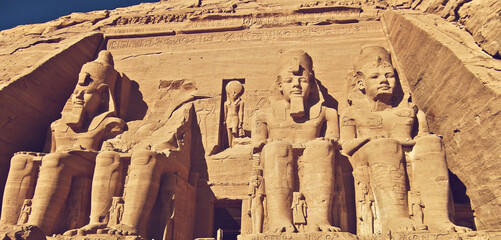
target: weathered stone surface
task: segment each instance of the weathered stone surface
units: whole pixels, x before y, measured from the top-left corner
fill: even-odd
[[[215,237],[218,232],[233,240],[239,233],[241,239],[358,239],[406,238],[432,238],[495,239],[497,232],[446,233],[439,230],[469,231],[448,221],[479,229],[499,229],[500,198],[497,157],[501,152],[499,148],[500,63],[492,57],[498,55],[497,4],[486,1],[293,1],[225,1],[221,0],[187,1],[170,0],[105,11],[72,14],[47,23],[20,27],[0,32],[1,84],[0,95],[10,96],[0,138],[4,141],[5,170],[14,150],[40,151],[48,123],[71,112],[71,100],[62,108],[75,83],[81,66],[95,57],[99,50],[107,50],[113,55],[115,68],[123,79],[131,79],[116,88],[130,90],[130,95],[113,100],[128,107],[116,109],[127,124],[125,132],[93,148],[92,165],[85,176],[74,176],[68,171],[51,175],[74,178],[69,195],[59,197],[67,211],[55,223],[58,227],[44,233],[58,233],[57,239],[130,239],[139,238],[186,239]],[[377,79],[397,77],[392,108],[380,109],[382,101],[376,98],[376,108],[352,114],[353,105],[364,106],[366,89],[357,86],[369,80],[353,81],[355,59],[368,45],[385,47],[392,55],[367,56],[367,63],[376,64]],[[351,150],[344,138],[338,145],[337,114],[326,114],[330,109],[368,123],[375,129],[364,131],[365,125],[355,125],[353,140],[360,143]],[[39,200],[27,198],[10,219],[22,225]],[[22,152],[22,156],[50,169],[45,153]],[[279,57],[292,49],[303,49],[313,60],[313,64],[303,56]],[[57,186],[45,183],[35,187],[49,193]],[[419,229],[424,221],[430,231],[409,232],[410,228]],[[396,155],[397,167],[388,165],[389,156]],[[374,121],[363,117],[380,116],[381,122]],[[42,170],[39,179],[47,178],[47,170]],[[390,144],[398,150],[387,155]],[[448,180],[451,184],[454,201],[450,198]],[[95,78],[81,75],[84,83]],[[67,147],[74,150],[87,147],[82,145]],[[391,63],[391,72],[380,72]],[[46,229],[49,222],[43,220],[39,225]],[[28,175],[37,180],[36,170]],[[233,223],[233,229],[221,223]],[[443,140],[429,133],[443,135]],[[445,162],[442,140],[447,154]],[[363,75],[369,72],[355,68]],[[373,157],[374,150],[382,154]],[[34,219],[46,219],[38,214]],[[90,31],[96,34],[81,35]]]
[[[500,98],[501,67],[498,60],[494,60],[469,47],[468,42],[459,42],[433,25],[424,23],[421,15],[413,15],[392,13],[385,16],[385,21],[389,30],[389,36],[408,82],[409,87],[418,106],[426,112],[433,132],[443,135],[448,155],[448,162],[450,170],[457,175],[467,187],[467,193],[470,198],[478,220],[477,225],[478,229],[498,229],[500,218],[489,216],[488,212],[496,212],[499,206],[497,195],[498,190],[501,183],[497,173],[499,166],[498,156],[501,150],[497,141],[491,141],[499,138],[500,130],[499,123],[501,119],[499,114],[501,105]],[[452,91],[454,95],[442,95],[443,91]],[[449,66],[444,70],[439,70],[441,66]]]
[[[3,187],[6,178],[9,160],[14,152],[29,149],[35,151],[42,150],[44,140],[50,123],[58,118],[59,114],[76,83],[78,73],[84,63],[94,58],[103,34],[93,33],[74,37],[62,42],[58,45],[53,45],[48,49],[38,51],[33,49],[26,55],[31,56],[25,61],[15,61],[11,58],[8,62],[14,63],[3,73],[11,75],[11,79],[4,79],[1,86],[0,97],[3,106],[0,111],[2,117],[0,142],[4,143],[0,147],[0,162],[3,166],[0,175],[0,181]],[[35,59],[39,62],[32,62],[33,66],[28,67],[24,65]],[[20,52],[13,55],[23,58]]]
[[[452,21],[464,26],[467,31],[471,34],[478,45],[485,51],[496,58],[501,58],[500,52],[501,50],[501,34],[499,30],[501,26],[501,18],[499,14],[501,10],[501,2],[494,0],[448,0],[444,1],[428,0],[414,0],[405,2],[399,6],[404,6],[408,8],[419,10],[423,12],[436,14],[449,21]]]
[[[2,235],[2,239],[9,240],[45,240],[47,239],[44,233],[37,227],[32,225],[22,226],[14,226],[4,225],[0,227],[0,234]]]

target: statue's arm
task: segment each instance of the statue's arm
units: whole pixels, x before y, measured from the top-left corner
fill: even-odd
[[[341,141],[340,141],[343,151],[343,153],[349,156],[353,155],[359,148],[369,141],[369,138],[357,138],[356,131],[356,125],[355,120],[350,112],[348,110],[341,115],[340,133],[341,137]]]
[[[325,138],[332,141],[336,142],[338,141],[340,137],[339,128],[339,121],[338,114],[336,110],[331,108],[326,108],[325,116],[326,120],[326,129]]]
[[[417,117],[418,127],[418,133],[416,137],[418,137],[428,135],[430,134],[428,123],[426,118],[426,114],[421,110],[417,110],[416,119]]]
[[[239,127],[243,126],[244,109],[244,102],[242,101],[241,100],[238,114],[239,120]]]
[[[252,127],[251,140],[252,145],[255,152],[259,152],[266,142],[268,137],[268,131],[267,127],[266,114],[263,112],[259,111],[254,118]]]
[[[227,102],[228,104],[227,100],[224,104],[224,120],[223,124],[226,124],[228,113],[228,106]]]
[[[51,125],[47,131],[45,143],[43,148],[43,152],[48,153],[50,153],[55,152],[56,148],[55,137],[53,133],[53,127],[51,123]]]
[[[124,132],[126,128],[126,124],[125,121],[119,118],[113,117],[108,117],[106,121],[105,128],[105,139],[109,139],[113,138],[118,135]]]

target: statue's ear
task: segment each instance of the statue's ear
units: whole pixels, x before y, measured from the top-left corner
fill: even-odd
[[[281,76],[280,75],[278,76],[277,77],[276,83],[279,90],[282,91],[282,85]]]
[[[365,86],[363,80],[364,76],[363,73],[359,72],[358,72],[356,73],[355,73],[354,77],[354,81],[356,85],[356,86],[361,92],[365,94]]]
[[[107,103],[109,99],[107,98],[111,97],[109,95],[109,87],[106,85],[100,85],[97,90],[101,98],[100,99],[102,103]]]

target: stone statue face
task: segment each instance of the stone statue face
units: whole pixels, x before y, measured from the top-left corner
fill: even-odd
[[[289,69],[285,69],[280,72],[279,78],[280,76],[279,88],[286,101],[290,102],[292,97],[301,97],[305,102],[308,98],[310,92],[311,76],[310,71],[303,69],[295,74]]]
[[[97,112],[101,102],[101,95],[95,87],[91,86],[87,86],[77,85],[74,92],[72,96],[73,104],[73,108],[80,108],[87,113],[93,113]]]
[[[238,98],[239,92],[235,91],[231,91],[229,92],[228,93],[228,98],[233,102]]]
[[[361,83],[359,82],[361,90],[364,90],[366,95],[370,98],[376,100],[382,97],[391,97],[393,94],[393,92],[396,82],[394,71],[393,67],[389,66],[375,66],[367,65],[362,68],[363,76],[363,80]]]
[[[81,129],[85,122],[95,117],[102,103],[106,100],[103,94],[107,89],[105,84],[97,84],[92,79],[90,74],[83,72],[80,76],[79,80],[72,95],[73,108],[72,109],[71,116],[67,123],[70,126],[74,129]]]

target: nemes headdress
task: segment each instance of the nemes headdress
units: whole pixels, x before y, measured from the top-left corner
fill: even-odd
[[[319,116],[321,111],[321,107],[324,101],[323,96],[319,89],[318,84],[318,80],[314,78],[313,62],[311,57],[305,51],[301,50],[290,50],[282,53],[279,59],[278,64],[278,71],[279,75],[284,69],[291,70],[293,74],[297,75],[303,73],[300,71],[307,70],[310,74],[310,92],[308,100],[309,110],[309,114],[310,120]],[[279,92],[277,84],[280,80],[280,76],[275,83],[273,88],[275,92]],[[281,94],[279,94],[275,97],[282,98]]]
[[[297,74],[301,69],[302,68],[311,72],[313,71],[312,62],[312,58],[305,52],[301,50],[293,50],[285,52],[280,56],[279,62],[279,66],[278,73],[287,68],[290,68],[294,74]]]
[[[84,64],[81,70],[78,82],[79,85],[98,87],[103,84],[105,84],[109,86],[111,92],[113,93],[118,74],[118,72],[114,69],[114,65],[113,58],[110,52],[104,50],[99,53],[97,59],[88,63]]]
[[[384,47],[378,46],[366,46],[361,49],[360,53],[355,62],[354,67],[355,72],[357,72],[361,70],[365,65],[370,64],[377,67],[378,66],[392,66],[391,63],[392,65],[390,54]]]

